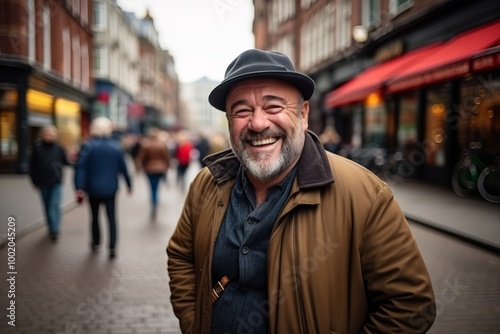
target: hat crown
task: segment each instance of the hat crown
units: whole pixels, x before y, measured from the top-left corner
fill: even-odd
[[[242,80],[254,78],[269,78],[283,81],[294,85],[300,92],[306,101],[314,94],[315,84],[311,78],[304,74],[296,71],[290,59],[283,53],[275,51],[268,51],[256,49],[250,49],[242,53],[230,63],[226,70],[224,80],[217,86],[213,89],[208,98],[210,104],[216,108],[223,111],[225,110],[226,98],[232,86]]]
[[[227,68],[225,74],[225,78],[236,76],[247,73],[258,71],[258,72],[277,71],[286,71],[295,72],[295,68],[289,58],[285,54],[274,51],[265,51],[256,49],[252,49],[244,52],[231,62]]]

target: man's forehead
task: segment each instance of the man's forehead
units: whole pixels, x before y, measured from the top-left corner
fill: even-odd
[[[228,93],[228,97],[229,96],[234,93],[243,93],[250,90],[257,91],[271,92],[276,91],[281,91],[286,92],[295,93],[299,94],[299,90],[294,86],[284,81],[271,78],[249,78],[236,83],[232,86]]]

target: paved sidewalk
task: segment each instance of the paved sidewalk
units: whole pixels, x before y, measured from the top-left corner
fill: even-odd
[[[500,204],[491,203],[478,196],[467,198],[463,198],[456,195],[451,188],[409,180],[405,180],[402,182],[391,184],[394,194],[407,218],[416,222],[455,236],[481,247],[500,254]]]
[[[109,259],[107,222],[103,208],[101,208],[101,244],[97,253],[92,252],[90,246],[90,211],[87,201],[65,212],[62,220],[59,240],[55,244],[50,241],[45,226],[33,229],[16,240],[15,265],[15,298],[8,297],[5,289],[0,295],[0,309],[4,310],[0,324],[0,334],[42,334],[57,333],[128,334],[132,333],[147,334],[153,333],[174,334],[180,333],[178,322],[171,307],[168,283],[166,246],[179,217],[185,195],[175,184],[173,171],[167,184],[160,183],[158,218],[154,221],[150,221],[149,190],[145,174],[133,175],[133,193],[129,196],[123,186],[117,195],[117,258]],[[7,262],[7,247],[1,247],[0,252],[0,262],[3,269],[0,275],[0,281],[5,282],[9,278]],[[15,327],[8,326],[7,309],[11,300],[15,300]],[[25,212],[20,212],[16,217],[20,220]]]

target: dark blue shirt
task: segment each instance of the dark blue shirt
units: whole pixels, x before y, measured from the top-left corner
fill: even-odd
[[[225,275],[231,280],[218,300],[213,304],[212,333],[255,333],[268,333],[268,321],[267,272],[267,249],[272,230],[277,218],[289,195],[296,171],[295,167],[281,183],[270,188],[267,193],[266,199],[261,205],[257,206],[253,187],[246,177],[241,166],[231,194],[230,202],[215,245],[212,272],[212,281],[217,282]]]

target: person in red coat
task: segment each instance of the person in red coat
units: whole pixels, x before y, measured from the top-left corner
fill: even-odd
[[[190,164],[191,160],[191,156],[193,148],[193,144],[191,142],[187,133],[181,132],[178,137],[178,146],[176,152],[176,156],[178,164],[177,167],[177,181],[182,190],[186,190],[186,172]]]

